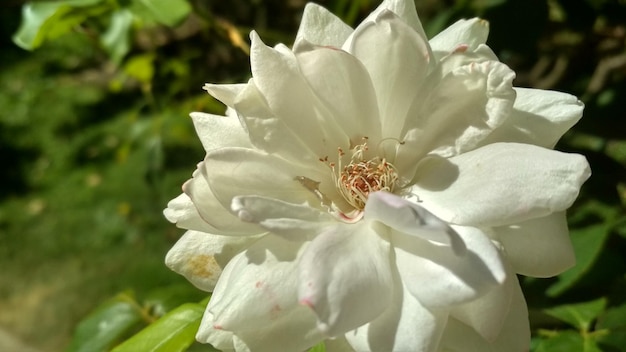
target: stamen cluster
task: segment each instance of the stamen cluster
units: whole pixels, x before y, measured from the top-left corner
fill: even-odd
[[[367,143],[363,143],[354,147],[352,150],[353,155],[349,164],[342,167],[341,160],[345,154],[341,148],[338,149],[339,155],[337,168],[334,164],[329,164],[333,170],[333,178],[338,189],[346,201],[356,209],[360,210],[364,209],[369,193],[377,191],[382,191],[393,192],[396,183],[398,179],[398,174],[393,164],[387,162],[385,158],[375,157],[366,161],[364,154],[368,150]]]

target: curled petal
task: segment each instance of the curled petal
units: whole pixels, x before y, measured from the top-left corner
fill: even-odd
[[[212,233],[230,235],[247,235],[259,233],[263,231],[256,225],[242,222],[235,216],[231,214],[229,207],[225,207],[216,197],[210,188],[205,178],[200,172],[204,167],[204,161],[198,165],[199,170],[195,171],[192,178],[183,185],[183,190],[187,196],[191,199],[200,217],[211,227],[216,231],[207,231]]]
[[[308,206],[289,203],[270,198],[254,196],[239,196],[234,198],[231,207],[234,213],[243,221],[257,223],[262,227],[273,233],[283,236],[288,239],[294,239],[303,240],[313,237],[323,230],[324,227],[331,225],[334,220],[328,213],[317,210]]]
[[[238,148],[223,148],[207,154],[206,158],[200,169],[211,190],[217,199],[226,209],[230,209],[234,197],[241,195],[253,195],[269,197],[296,204],[307,203],[311,205],[321,204],[316,194],[302,185],[296,178],[306,176],[314,180],[330,179],[330,175],[313,168],[306,169],[287,160],[252,149]]]
[[[300,303],[311,308],[318,316],[318,328],[328,336],[337,336],[364,324],[373,319],[385,310],[390,303],[392,295],[389,288],[393,286],[390,264],[390,251],[388,243],[380,238],[377,232],[368,223],[363,221],[356,224],[338,224],[329,228],[313,240],[302,256],[299,271],[299,286],[298,295]]]
[[[416,203],[411,202],[393,194],[385,192],[375,192],[370,194],[364,211],[365,219],[379,221],[388,226],[401,232],[427,240],[450,246],[457,255],[463,255],[466,249],[465,244],[456,232],[450,226]]]
[[[501,243],[507,255],[508,260],[516,272],[525,276],[540,277],[550,277],[555,276],[574,266],[576,260],[568,229],[565,212],[557,212],[547,216],[528,220],[514,225],[494,228],[495,236]]]
[[[461,256],[456,255],[447,247],[426,242],[417,242],[412,237],[394,231],[391,240],[394,245],[398,270],[402,279],[410,293],[420,301],[425,307],[445,307],[470,301],[481,296],[505,280],[506,275],[500,254],[485,234],[479,229],[467,227],[454,226],[455,231],[460,235],[467,247],[467,252]]]
[[[419,165],[415,186],[410,191],[417,195],[426,207],[438,217],[451,223],[476,226],[498,226],[520,222],[564,210],[570,206],[576,198],[583,183],[590,175],[589,165],[583,156],[554,151],[530,145],[511,143],[495,143],[451,158],[444,162],[439,159],[428,160]]]
[[[217,229],[210,225],[202,219],[190,197],[187,194],[183,193],[169,202],[167,208],[163,210],[164,215],[170,222],[175,223],[178,227],[186,229],[210,233],[214,233],[218,231]]]
[[[584,104],[574,96],[564,93],[553,91],[522,88],[515,88],[517,95],[511,115],[500,128],[496,129],[482,144],[488,144],[502,141],[532,144],[552,149],[563,135],[567,131],[582,117]]]
[[[227,106],[233,108],[235,101],[236,97],[246,88],[247,84],[243,83],[237,84],[212,84],[208,83],[202,88],[205,90],[212,96],[223,103]]]
[[[216,235],[195,231],[187,231],[168,252],[165,261],[166,265],[171,269],[187,278],[194,285],[202,290],[210,292],[213,290],[222,270],[233,257],[258,239],[256,236],[242,238],[238,237]]]

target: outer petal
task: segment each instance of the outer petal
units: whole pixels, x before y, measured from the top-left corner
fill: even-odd
[[[183,186],[183,190],[187,196],[191,199],[199,215],[210,227],[215,228],[215,231],[208,231],[216,234],[233,235],[244,235],[257,234],[263,232],[261,228],[253,224],[245,223],[230,213],[229,206],[225,207],[218,199],[211,190],[208,183],[201,173],[204,168],[204,161],[198,165],[198,169],[194,172],[192,179],[188,180]],[[202,231],[205,229],[197,229]]]
[[[527,276],[540,277],[552,277],[561,273],[575,265],[575,255],[569,235],[565,212],[557,212],[547,216],[530,220],[514,225],[494,228],[495,236],[502,244],[507,255],[507,258],[517,273]]]
[[[232,116],[221,116],[197,112],[189,114],[193,120],[196,131],[206,152],[215,149],[228,146],[249,147],[250,143],[247,134],[237,118]]]
[[[310,86],[331,114],[338,125],[353,142],[359,141],[363,136],[367,136],[373,144],[380,140],[380,120],[375,92],[367,70],[359,60],[344,51],[338,49],[314,47],[309,46],[306,51],[297,52],[297,57],[301,71]]]
[[[508,315],[509,309],[515,289],[519,289],[518,279],[512,270],[507,264],[506,273],[506,280],[501,284],[495,287],[482,296],[475,300],[452,308],[451,312],[451,316],[471,327],[487,341],[493,341],[499,336],[502,327]]]
[[[365,66],[370,75],[377,96],[377,100],[381,118],[382,133],[383,137],[389,137],[398,138],[403,127],[410,107],[416,95],[420,93],[420,85],[427,73],[431,70],[429,48],[427,41],[389,10],[383,10],[370,21],[363,22],[355,31],[350,41],[344,45],[344,49],[357,57]]]
[[[203,89],[207,91],[209,94],[223,103],[227,106],[233,108],[235,101],[236,97],[246,88],[247,84],[243,83],[233,84],[212,84],[208,83],[204,85]]]
[[[529,351],[530,346],[530,325],[528,319],[528,312],[524,298],[521,290],[519,284],[515,284],[508,314],[502,325],[501,331],[495,341],[490,342],[484,339],[470,327],[451,317],[448,322],[442,338],[443,350],[451,352],[500,352],[504,351],[511,352],[522,352]]]
[[[583,156],[575,154],[567,154],[530,145],[511,143],[496,143],[447,159],[427,159],[418,168],[415,186],[410,190],[421,199],[423,206],[440,218],[451,223],[478,226],[497,226],[515,223],[561,211],[569,207],[577,197],[581,185],[590,175],[589,165]]]
[[[306,244],[286,241],[276,236],[269,235],[256,242],[245,251],[234,257],[226,267],[206,310],[215,317],[212,322],[215,328],[233,332],[252,351],[274,351],[281,350],[294,351],[305,350],[323,339],[316,327],[316,319],[310,310],[298,304],[297,297],[297,265],[299,254]]]
[[[532,144],[552,149],[565,132],[571,128],[582,117],[584,104],[573,95],[554,91],[520,88],[515,88],[517,96],[511,115],[503,125],[492,133],[482,144],[486,144],[503,141]]]
[[[352,32],[352,28],[350,27],[333,14],[324,8],[314,3],[307,3],[304,9],[301,22],[296,37],[296,43],[302,39],[318,45],[340,47]]]
[[[411,202],[393,194],[385,192],[375,192],[369,195],[367,204],[364,210],[364,216],[366,220],[376,220],[400,232],[414,236],[423,239],[450,246],[456,255],[460,255],[464,254],[466,250],[465,244],[459,235],[446,223],[436,217],[418,204]]]
[[[457,256],[447,247],[439,246],[426,242],[417,242],[413,238],[398,232],[393,233],[392,240],[395,250],[397,267],[401,277],[409,292],[419,300],[425,307],[445,307],[470,301],[484,294],[498,284],[503,282],[506,277],[501,257],[495,247],[483,232],[474,228],[455,226],[456,232],[464,239],[468,251],[462,256]]]
[[[222,270],[231,259],[235,255],[257,240],[257,237],[248,237],[244,238],[215,235],[194,231],[187,231],[170,250],[167,255],[165,261],[166,265],[171,269],[187,278],[191,283],[202,290],[209,292],[213,290]]]
[[[209,343],[214,347],[224,352],[228,352],[235,351],[234,340],[236,338],[232,332],[214,328],[214,317],[209,311],[205,311],[200,325],[196,335],[197,342],[205,343]]]
[[[386,309],[391,301],[392,294],[389,289],[393,284],[390,263],[389,244],[380,238],[369,222],[362,221],[356,224],[338,224],[322,233],[311,243],[302,256],[300,266],[299,301],[314,310],[318,318],[318,328],[329,336],[337,336],[371,321]]]
[[[163,211],[164,215],[170,222],[175,223],[178,227],[186,229],[210,233],[218,232],[218,230],[203,220],[200,216],[190,197],[184,193],[169,202],[167,208]]]
[[[481,44],[485,44],[489,33],[489,24],[487,21],[477,18],[467,20],[461,19],[438,34],[429,41],[431,47],[434,52],[442,52],[446,53],[451,52],[458,48],[461,45],[467,45],[467,49],[471,51],[475,49]]]
[[[422,306],[418,300],[410,294],[397,275],[393,286],[394,293],[393,301],[387,310],[377,318],[363,326],[347,333],[346,338],[356,351],[406,351],[427,352],[436,350],[448,316],[447,311],[440,309],[430,310]]]

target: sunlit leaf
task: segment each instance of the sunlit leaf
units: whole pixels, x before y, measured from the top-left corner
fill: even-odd
[[[106,31],[101,35],[100,40],[103,46],[110,56],[113,62],[119,63],[130,50],[130,32],[133,20],[133,14],[127,9],[121,9],[112,13],[111,17],[111,21]]]
[[[150,84],[154,75],[154,61],[156,57],[154,53],[147,53],[145,54],[137,55],[130,58],[126,63],[124,67],[124,72],[130,76],[138,80],[146,89]]]
[[[591,327],[591,323],[604,311],[607,302],[605,298],[601,298],[596,300],[584,303],[563,305],[544,310],[547,314],[567,323],[583,331],[589,331]]]
[[[326,352],[326,348],[324,342],[322,342],[309,349],[308,352]]]
[[[111,352],[134,352],[138,351],[147,352],[170,352],[185,351],[195,340],[195,335],[198,329],[204,310],[204,306],[200,304],[190,303],[186,303],[173,310],[126,341],[114,348]]]
[[[104,0],[67,0],[63,1],[32,2],[24,4],[22,8],[22,16],[20,26],[13,37],[13,41],[22,48],[28,50],[32,50],[40,46],[43,42],[46,36],[50,34],[50,28],[45,27],[54,27],[52,22],[60,21],[62,17],[61,14],[70,10],[74,7],[82,7],[91,6],[99,3]],[[73,22],[61,27],[68,28],[72,25],[77,18],[73,18],[71,22]],[[55,35],[59,34],[58,26]]]
[[[138,324],[142,319],[141,313],[137,305],[132,302],[133,298],[128,294],[120,294],[98,308],[85,319],[78,324],[73,338],[66,352],[89,352],[106,351],[123,337],[128,335]]]
[[[186,18],[191,11],[191,8],[189,4],[186,0],[133,0],[131,8],[135,15],[146,21],[159,23],[168,26],[172,27],[176,25]]]
[[[610,225],[605,223],[601,223],[580,229],[571,230],[571,237],[576,255],[576,266],[560,275],[557,282],[548,288],[547,294],[552,297],[560,295],[571,287],[588,272],[600,254],[606,240],[610,234]]]

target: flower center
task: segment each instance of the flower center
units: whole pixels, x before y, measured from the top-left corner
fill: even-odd
[[[338,166],[331,163],[329,165],[333,171],[333,178],[338,190],[348,203],[358,210],[363,210],[370,192],[383,191],[393,192],[398,179],[398,174],[393,164],[387,162],[385,158],[376,157],[366,160],[364,154],[369,149],[365,141],[363,144],[356,145],[352,150],[352,155],[349,164],[342,167],[341,162],[342,158],[345,154],[341,148],[338,149]]]

